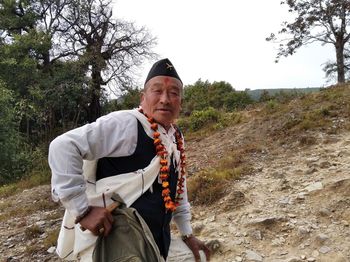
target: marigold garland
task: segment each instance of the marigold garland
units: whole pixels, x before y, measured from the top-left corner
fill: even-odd
[[[159,177],[162,182],[162,195],[166,211],[174,212],[180,201],[184,198],[180,196],[184,193],[185,169],[185,155],[183,145],[182,137],[179,128],[175,127],[176,131],[175,135],[177,147],[180,153],[180,175],[177,181],[175,202],[172,200],[170,195],[171,191],[170,191],[168,179],[170,175],[169,173],[170,171],[169,164],[167,159],[168,153],[160,138],[160,134],[158,131],[158,125],[153,118],[149,118],[143,111],[140,107],[139,112],[145,115],[147,119],[151,126],[151,129],[154,131],[153,136],[153,140],[157,155],[160,156],[160,166]]]

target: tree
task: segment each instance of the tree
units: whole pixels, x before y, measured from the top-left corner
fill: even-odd
[[[0,149],[0,185],[4,184],[5,182],[12,181],[21,177],[29,166],[29,154],[26,150],[26,144],[23,139],[22,139],[18,130],[18,120],[16,116],[16,108],[13,96],[13,92],[7,89],[3,81],[0,80]]]
[[[296,14],[293,22],[282,22],[282,28],[278,33],[281,37],[280,45],[276,60],[277,63],[281,56],[287,57],[294,54],[298,48],[316,42],[323,44],[331,44],[335,47],[337,79],[339,84],[345,82],[345,68],[344,53],[346,45],[349,41],[350,37],[348,30],[350,23],[350,1],[344,0],[288,0],[280,2],[283,5],[287,5],[290,13]],[[277,41],[276,35],[273,33],[265,40],[270,41]],[[287,36],[292,36],[289,38],[284,38]]]
[[[103,86],[109,86],[113,92],[123,91],[134,86],[133,75],[134,69],[141,65],[145,59],[151,58],[155,55],[151,50],[155,44],[155,40],[144,27],[138,28],[132,23],[112,18],[111,1],[107,0],[84,0],[82,1],[73,1],[64,17],[65,22],[69,25],[69,30],[60,36],[60,40],[66,44],[65,48],[76,51],[75,55],[79,58],[91,77],[91,81],[89,85],[89,91],[90,103],[88,111],[88,121],[94,121],[101,113],[100,97],[104,91]]]
[[[14,95],[20,102],[20,111],[22,116],[21,131],[26,132],[28,137],[36,133],[37,140],[44,138],[48,140],[57,133],[54,129],[61,128],[65,130],[88,121],[94,121],[100,114],[100,104],[106,95],[106,86],[113,86],[115,91],[133,86],[133,72],[144,60],[153,56],[151,49],[155,44],[155,39],[151,37],[146,28],[138,28],[132,23],[117,20],[112,17],[111,2],[103,0],[5,0],[0,2],[0,76],[4,81],[9,89],[14,90]]]
[[[185,86],[184,91],[184,96],[182,108],[185,115],[189,115],[195,110],[199,111],[204,110],[210,107],[217,109],[222,109],[228,111],[233,111],[239,108],[243,108],[248,105],[252,103],[252,100],[246,91],[235,91],[233,87],[228,83],[224,81],[210,83],[208,80],[204,82],[200,79],[193,85]]]

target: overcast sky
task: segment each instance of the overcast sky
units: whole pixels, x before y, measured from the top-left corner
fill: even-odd
[[[274,88],[294,88],[317,87],[329,85],[324,77],[322,64],[329,60],[334,60],[335,54],[332,46],[323,46],[316,44],[300,49],[292,56],[281,59],[279,63],[274,63],[278,45],[264,41],[266,37],[280,29],[281,22],[285,20],[288,15],[286,6],[280,6],[280,0],[239,0],[172,0],[114,0],[114,16],[129,21],[133,21],[139,26],[145,26],[158,40],[158,44],[154,51],[159,54],[161,58],[169,57],[185,85],[192,84],[199,79],[212,81],[225,81],[230,83],[236,90]],[[142,84],[152,63],[145,65],[138,78]]]

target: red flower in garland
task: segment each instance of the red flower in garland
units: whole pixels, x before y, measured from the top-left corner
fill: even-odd
[[[153,136],[155,148],[158,156],[160,156],[160,173],[159,177],[162,182],[163,191],[162,189],[162,195],[166,210],[169,211],[174,212],[179,204],[179,200],[180,202],[183,198],[179,196],[184,193],[185,169],[185,158],[182,139],[180,131],[176,128],[175,138],[176,138],[177,149],[180,151],[180,176],[178,179],[176,192],[175,203],[171,198],[170,194],[171,192],[169,186],[169,182],[167,181],[169,177],[169,172],[170,170],[168,165],[167,156],[168,154],[160,138],[160,133],[156,130],[158,130],[158,125],[153,118],[149,118],[143,111],[142,109],[139,109],[140,113],[142,113],[146,116],[148,121],[151,125],[151,129],[154,131]]]

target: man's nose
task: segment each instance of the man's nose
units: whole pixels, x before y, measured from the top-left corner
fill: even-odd
[[[162,103],[165,103],[166,104],[170,102],[170,99],[168,93],[164,91],[164,93],[163,91],[160,98],[160,102]]]

